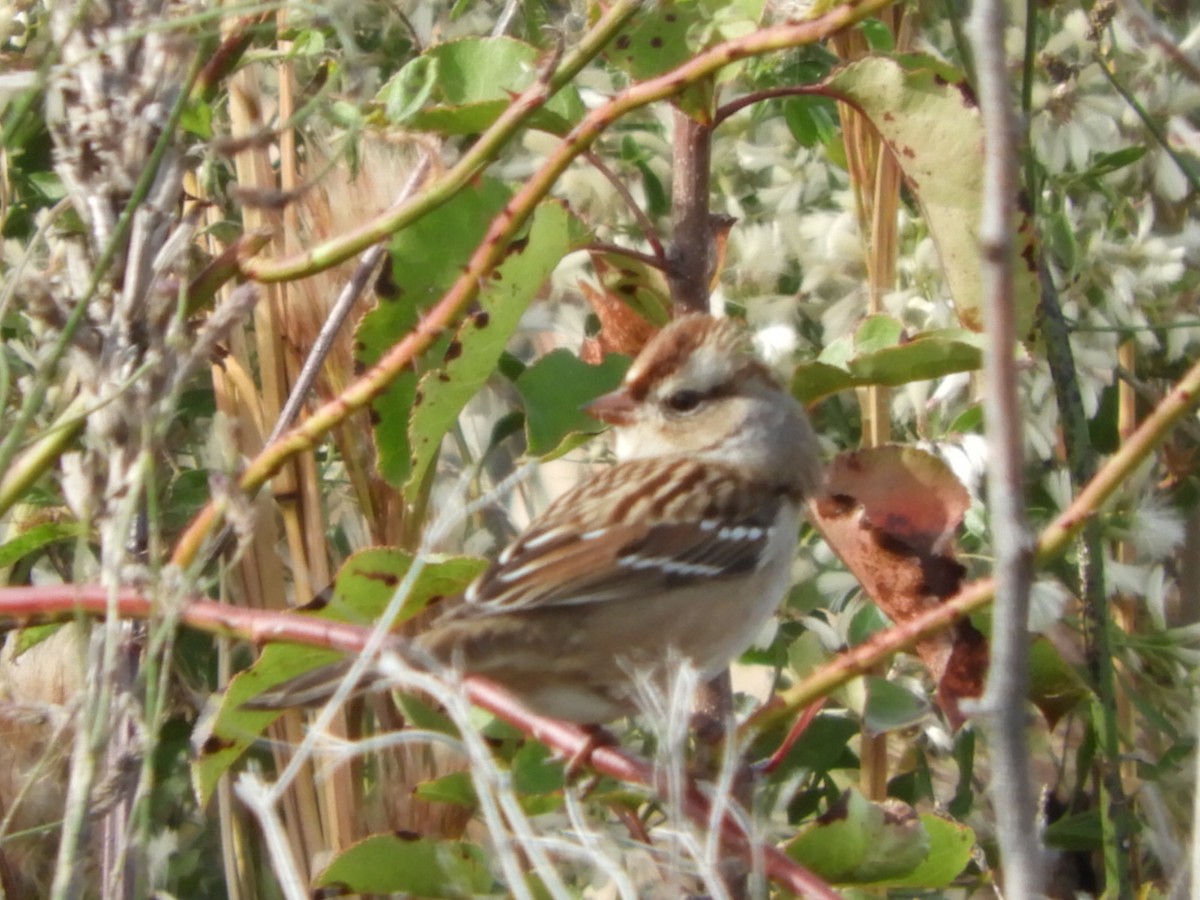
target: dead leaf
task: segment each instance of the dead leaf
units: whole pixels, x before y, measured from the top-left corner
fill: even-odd
[[[893,445],[841,454],[829,466],[823,490],[810,506],[813,521],[874,602],[900,627],[958,592],[966,572],[955,556],[955,538],[971,499],[967,491],[941,459],[917,448]],[[958,701],[981,694],[987,666],[987,640],[965,619],[950,630],[919,641],[913,649],[938,683],[937,700],[954,729],[964,722]]]
[[[582,281],[579,287],[600,321],[600,331],[598,335],[585,341],[579,356],[587,363],[599,364],[607,354],[616,353],[635,356],[657,331],[657,327],[630,308],[626,303],[606,290],[599,290]]]

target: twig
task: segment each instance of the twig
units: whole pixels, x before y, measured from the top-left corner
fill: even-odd
[[[1200,193],[1200,176],[1186,157],[1175,149],[1163,129],[1149,114],[1145,108],[1110,68],[1106,60],[1097,52],[1095,59],[1102,72],[1113,87],[1133,110],[1151,135],[1176,166],[1187,181],[1193,193]]]
[[[659,260],[659,268],[664,265],[666,253],[653,224],[646,212],[639,206],[626,185],[596,153],[589,150],[584,153],[584,158],[608,180],[634,216],[642,230],[643,236],[652,249],[655,257]]]
[[[719,125],[733,115],[752,105],[772,99],[802,96],[828,96],[829,92],[825,89],[814,85],[789,85],[752,92],[742,96],[719,107],[714,114],[714,126]]]
[[[1084,526],[1077,556],[1079,583],[1074,587],[1083,601],[1085,658],[1091,685],[1097,695],[1094,725],[1099,748],[1097,772],[1103,810],[1101,815],[1106,883],[1125,886],[1128,831],[1125,822],[1125,796],[1121,768],[1122,763],[1117,716],[1118,696],[1112,649],[1110,604],[1105,583],[1105,557],[1101,523],[1092,517]],[[1092,478],[1096,469],[1096,458],[1079,388],[1077,369],[1057,291],[1045,267],[1041,272],[1041,327],[1058,405],[1072,488],[1077,489]]]
[[[1005,33],[1006,12],[1003,0],[976,0],[968,28],[974,50],[985,147],[983,205],[980,228],[981,268],[985,294],[984,408],[989,459],[988,499],[995,552],[996,591],[987,686],[977,708],[987,719],[993,768],[990,786],[1004,873],[1005,896],[1017,900],[1040,897],[1044,866],[1026,741],[1026,702],[1029,680],[1029,599],[1033,569],[1033,544],[1025,515],[1022,455],[1022,423],[1017,394],[1019,379],[1015,356],[1017,341],[1013,287],[1014,248],[1013,231],[1016,194],[1016,126],[1003,46],[994,37]]]
[[[365,252],[337,298],[312,346],[285,404],[265,444],[273,443],[292,425],[300,411],[341,328],[387,250],[386,244],[381,242]],[[394,206],[406,202],[418,189],[431,168],[431,157],[425,153],[403,186]]]
[[[666,266],[665,260],[655,255],[609,243],[598,242],[591,244],[584,248],[588,251],[603,254],[624,256],[642,263],[650,267],[660,270],[665,270]]]
[[[1176,38],[1136,0],[1118,0],[1120,7],[1126,12],[1128,24],[1136,36],[1157,46],[1171,61],[1179,72],[1195,83],[1200,85],[1200,62],[1180,48]]]
[[[374,627],[329,621],[290,612],[242,608],[195,597],[181,610],[180,621],[194,630],[261,643],[283,641],[326,647],[359,656],[373,639]],[[569,758],[577,758],[599,772],[627,782],[662,790],[661,776],[649,762],[620,749],[595,745],[594,736],[579,726],[535,715],[525,709],[502,687],[475,675],[463,680],[468,699]],[[109,608],[110,592],[101,586],[51,586],[0,588],[0,621],[15,620],[24,624],[70,618],[79,614],[103,617]],[[761,854],[769,878],[799,895],[835,900],[839,897],[829,886],[772,846],[756,846],[729,814],[720,823],[726,848],[749,859],[753,853]],[[113,606],[123,619],[151,619],[159,613],[156,602],[131,587],[118,590]],[[709,822],[710,804],[696,784],[689,783],[683,792],[682,805],[687,815],[702,826]],[[380,651],[402,651],[407,646],[394,635],[385,635]],[[273,797],[279,786],[270,789]]]
[[[784,739],[771,755],[765,761],[755,766],[760,773],[767,774],[773,773],[786,759],[791,750],[800,737],[804,734],[815,719],[824,705],[826,697],[818,699],[806,709],[794,722]]]

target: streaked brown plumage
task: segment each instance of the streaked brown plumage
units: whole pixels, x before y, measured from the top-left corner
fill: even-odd
[[[748,647],[787,590],[802,503],[816,488],[820,471],[815,440],[802,408],[745,349],[740,331],[728,321],[689,315],[665,327],[634,361],[621,388],[591,405],[593,412],[616,427],[618,463],[557,500],[468,589],[462,603],[413,640],[418,650],[449,666],[491,678],[509,688],[536,712],[581,723],[603,722],[634,710],[633,670],[658,678],[685,657],[706,677],[714,675]]]

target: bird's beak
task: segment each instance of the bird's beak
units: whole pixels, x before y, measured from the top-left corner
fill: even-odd
[[[586,413],[610,425],[621,426],[631,424],[634,418],[635,404],[626,387],[621,387],[590,402],[582,407]]]

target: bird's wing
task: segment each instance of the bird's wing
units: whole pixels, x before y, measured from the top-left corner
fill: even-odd
[[[676,459],[632,461],[613,467],[558,500],[474,583],[454,616],[478,616],[546,606],[572,605],[647,594],[697,581],[727,578],[758,568],[787,491],[747,485],[729,466]]]

